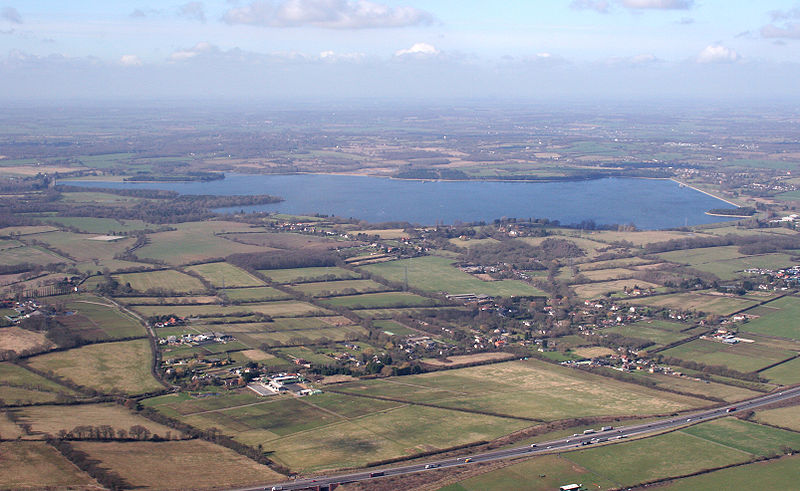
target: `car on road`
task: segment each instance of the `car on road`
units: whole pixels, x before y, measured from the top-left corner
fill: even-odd
[[[536,448],[537,446],[537,444],[532,444],[531,443],[530,448]]]
[[[738,408],[734,407],[730,407],[726,409],[726,413],[730,413],[736,410]]]
[[[472,459],[470,458],[466,458],[465,460],[464,458],[464,463],[468,463],[472,461]]]
[[[688,418],[687,417],[686,422],[691,422],[692,420],[692,418]]]
[[[440,464],[438,464],[432,463],[434,464],[429,464],[425,465],[425,469],[431,469],[440,467]]]

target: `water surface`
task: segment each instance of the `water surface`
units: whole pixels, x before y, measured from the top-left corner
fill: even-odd
[[[233,195],[238,194],[269,194],[283,197],[285,201],[273,204],[225,209],[220,211],[267,211],[294,214],[321,214],[358,218],[372,222],[403,221],[425,225],[444,223],[488,221],[503,217],[526,218],[548,218],[566,225],[591,220],[598,224],[634,224],[641,229],[657,229],[717,222],[733,219],[705,215],[706,210],[717,208],[733,208],[728,203],[669,180],[618,178],[559,182],[417,181],[358,176],[304,174],[294,175],[253,175],[227,174],[225,180],[206,182],[117,182],[73,181],[69,184],[132,189],[140,188],[173,190],[185,194]]]

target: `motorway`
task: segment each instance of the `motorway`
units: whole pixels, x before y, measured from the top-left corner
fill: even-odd
[[[629,437],[671,429],[753,409],[762,406],[800,396],[800,385],[755,398],[695,413],[682,415],[644,424],[617,427],[604,431],[597,430],[587,434],[581,434],[536,444],[497,450],[454,458],[435,460],[394,467],[387,467],[340,475],[298,479],[291,481],[237,489],[234,491],[277,490],[294,490],[319,487],[337,483],[361,481],[384,476],[393,476],[504,459],[582,448],[599,443],[615,443]]]

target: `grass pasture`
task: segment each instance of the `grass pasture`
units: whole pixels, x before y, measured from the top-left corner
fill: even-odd
[[[121,220],[109,218],[85,217],[48,217],[45,221],[56,223],[60,226],[74,228],[88,234],[98,234],[119,235],[135,231],[143,230],[157,227],[140,220]],[[107,196],[117,196],[113,195],[104,195]]]
[[[733,345],[702,339],[697,339],[661,352],[662,355],[703,363],[707,365],[721,365],[742,372],[752,372],[786,359],[793,357],[795,353],[785,350],[781,350],[762,346],[757,343],[740,343]]]
[[[399,260],[364,266],[363,269],[393,282],[401,283],[405,281],[407,270],[408,284],[413,287],[424,291],[439,292],[446,292],[452,294],[484,294],[492,296],[547,296],[544,292],[528,284],[518,280],[484,281],[460,270],[452,265],[452,260],[447,258],[435,256],[425,256],[415,258]]]
[[[604,333],[611,333],[620,335],[629,338],[635,338],[650,341],[654,343],[658,346],[662,346],[684,339],[690,335],[678,332],[660,329],[656,327],[651,327],[647,322],[641,322],[629,325],[617,326],[603,330]]]
[[[184,273],[173,270],[162,270],[137,273],[127,273],[114,275],[114,278],[122,285],[130,284],[133,289],[140,292],[146,292],[150,290],[162,290],[172,292],[186,293],[197,292],[195,293],[203,292],[207,289],[200,280]]]
[[[624,279],[630,279],[636,272],[629,269],[621,268],[610,268],[608,269],[602,269],[581,271],[580,275],[585,277],[592,281],[606,281]]]
[[[408,292],[383,292],[379,293],[372,293],[325,298],[320,302],[324,304],[338,307],[357,308],[377,308],[400,307],[434,306],[440,303],[436,300],[424,297]]]
[[[149,234],[150,243],[135,252],[139,257],[160,260],[172,265],[188,264],[227,256],[236,253],[247,253],[265,251],[263,247],[235,242],[216,234],[225,231],[244,231],[249,229],[249,225],[233,222],[211,221],[183,223],[176,225],[177,230]]]
[[[359,394],[384,396],[412,402],[434,403],[449,408],[462,408],[548,420],[585,416],[636,414],[657,414],[704,405],[704,402],[688,397],[654,391],[644,387],[608,379],[577,370],[556,366],[536,360],[496,363],[488,367],[471,367],[391,379],[351,382],[337,386],[337,390]]]
[[[66,378],[78,384],[108,393],[138,394],[160,389],[164,387],[154,379],[149,371],[152,358],[148,339],[95,344],[60,352],[42,354],[27,360],[33,368],[46,371],[51,370],[58,376]]]
[[[9,362],[0,362],[0,381],[5,385],[35,389],[40,391],[44,391],[69,394],[73,394],[74,391],[24,368],[18,365],[15,365]]]
[[[240,314],[262,313],[274,317],[290,317],[310,315],[326,315],[329,311],[304,302],[289,300],[285,301],[275,301],[259,303],[251,303],[239,305],[179,305],[175,306],[157,305],[136,306],[136,311],[145,316],[174,314],[182,317],[207,316],[229,316]]]
[[[291,283],[300,283],[316,281],[355,279],[360,278],[359,274],[343,268],[333,266],[331,267],[314,267],[266,270],[259,270],[259,272],[274,282],[282,284]]]
[[[800,432],[800,405],[795,405],[791,406],[783,407],[772,409],[760,410],[756,412],[755,419],[758,422],[762,422],[771,425],[789,429]]]
[[[260,483],[282,481],[287,478],[269,468],[226,448],[199,439],[186,441],[144,442],[73,442],[74,447],[100,462],[102,466],[110,469],[119,475],[135,488],[182,489],[223,489]]]
[[[44,242],[51,248],[60,251],[79,262],[90,262],[96,260],[105,260],[112,259],[117,254],[123,253],[134,244],[135,238],[125,238],[113,241],[92,240],[97,234],[80,234],[62,231],[35,235],[36,240]]]
[[[653,437],[563,454],[565,458],[588,470],[614,482],[617,486],[625,487],[660,478],[686,474],[747,461],[751,458],[750,454],[735,448],[723,446],[679,431]]]
[[[386,286],[368,279],[356,279],[352,280],[344,280],[302,283],[295,285],[290,285],[292,289],[313,297],[324,297],[349,293],[366,293],[379,292],[389,290]]]
[[[241,302],[253,302],[279,300],[283,300],[291,298],[289,294],[271,287],[265,287],[239,288],[224,289],[222,291],[229,300]]]
[[[759,462],[720,470],[701,475],[675,480],[659,488],[670,491],[716,491],[722,489],[751,489],[774,490],[786,490],[794,488],[800,480],[800,456],[796,455],[765,462]]]
[[[772,382],[784,385],[788,385],[800,383],[800,358],[796,358],[761,372],[759,374]]]
[[[186,267],[185,270],[195,272],[201,276],[215,287],[254,287],[263,286],[264,282],[245,271],[231,264],[224,262],[209,263],[196,265]]]
[[[627,300],[631,305],[647,305],[657,307],[673,308],[679,310],[694,310],[724,316],[749,308],[757,304],[757,301],[750,298],[739,297],[730,295],[716,294],[711,292],[705,293],[699,292],[681,293],[653,296]]]
[[[759,316],[740,325],[740,331],[800,340],[800,298],[790,296],[786,296],[749,310],[747,314]]]
[[[796,449],[800,448],[800,433],[757,424],[735,418],[724,418],[688,427],[680,431],[713,442],[721,446],[732,448],[758,456],[778,455],[783,447]]]
[[[622,292],[626,286],[631,289],[637,286],[641,288],[658,288],[660,285],[636,279],[621,279],[617,280],[585,284],[572,286],[572,288],[580,298],[596,298],[610,292]]]
[[[133,317],[119,310],[112,305],[101,304],[102,300],[89,297],[85,300],[79,300],[66,303],[66,308],[75,313],[73,315],[59,316],[59,322],[69,327],[74,332],[85,339],[94,340],[108,340],[138,337],[144,337],[146,333],[145,328]]]
[[[601,489],[608,489],[616,487],[614,482],[587,470],[561,456],[555,455],[545,455],[511,465],[440,488],[439,491],[504,491],[508,490],[523,491],[552,491],[567,483],[585,483],[590,481]]]
[[[58,255],[38,246],[23,246],[19,247],[9,248],[0,251],[0,264],[9,265],[27,263],[38,265],[46,265],[56,263],[68,263],[72,261],[65,257]]]
[[[97,487],[96,482],[90,477],[76,467],[56,450],[43,442],[17,441],[13,442],[0,442],[0,453],[3,463],[0,467],[0,482],[4,489],[42,489],[75,487],[84,489]]]
[[[18,353],[25,351],[36,352],[47,351],[55,346],[44,334],[27,330],[16,326],[11,326],[0,329],[0,350],[9,350]]]
[[[21,423],[30,423],[33,433],[57,435],[60,429],[69,431],[78,426],[85,425],[99,426],[106,425],[110,426],[117,430],[121,429],[128,430],[131,426],[138,425],[142,426],[163,437],[168,430],[175,436],[179,435],[178,431],[151,421],[134,413],[118,404],[106,403],[104,404],[92,404],[48,406],[44,405],[21,408],[15,410]]]

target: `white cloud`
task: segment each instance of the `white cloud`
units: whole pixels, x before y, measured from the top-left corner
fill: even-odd
[[[703,49],[698,55],[696,59],[697,62],[705,64],[710,63],[730,63],[738,61],[741,57],[737,51],[718,44],[716,45],[710,45]]]
[[[19,12],[15,8],[11,7],[4,7],[0,13],[0,17],[12,23],[17,24],[22,24],[23,22],[22,18]]]
[[[331,50],[327,50],[319,53],[319,59],[328,62],[347,61],[351,62],[364,60],[366,54],[357,52],[351,53],[337,53]]]
[[[693,0],[622,0],[622,5],[627,8],[632,9],[651,9],[674,10],[685,10],[691,8],[694,2]]]
[[[202,54],[216,52],[219,50],[217,47],[206,42],[196,43],[198,44],[191,48],[178,50],[172,53],[169,58],[170,61],[177,62],[188,60]]]
[[[433,56],[437,55],[441,52],[432,45],[427,43],[414,43],[410,48],[402,49],[396,51],[395,55],[399,57],[406,56],[418,56],[422,57]]]
[[[607,0],[573,0],[569,7],[577,10],[593,10],[602,13],[608,13],[610,8],[610,2]]]
[[[128,66],[138,66],[142,65],[141,59],[135,55],[128,54],[121,56],[119,61],[121,65]]]
[[[196,1],[192,1],[187,3],[180,6],[178,11],[180,16],[188,19],[195,20],[202,22],[206,22],[205,12],[204,7],[202,2]]]
[[[777,26],[773,24],[769,24],[761,28],[760,32],[762,37],[767,38],[777,38],[800,39],[800,23],[788,22],[781,26]]]
[[[435,19],[430,13],[411,7],[390,7],[386,5],[365,0],[257,0],[243,7],[233,8],[224,13],[223,20],[230,24],[241,24],[271,27],[292,27],[309,26],[334,29],[354,29],[400,27],[431,24]]]
[[[773,23],[764,26],[760,29],[760,33],[763,38],[792,39],[800,39],[800,22],[796,21],[800,18],[800,6],[787,10],[778,10],[769,12]]]

